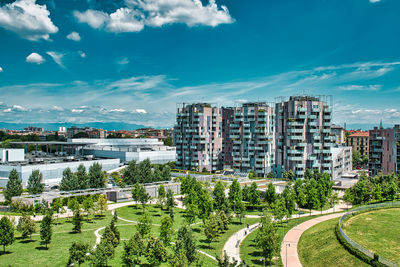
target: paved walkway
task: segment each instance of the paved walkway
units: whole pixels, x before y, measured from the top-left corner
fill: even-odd
[[[327,220],[340,217],[346,213],[336,213],[308,220],[296,226],[288,231],[283,240],[281,247],[281,256],[284,267],[288,266],[289,267],[301,267],[302,265],[300,261],[297,248],[301,235],[308,229],[312,227],[317,224]]]

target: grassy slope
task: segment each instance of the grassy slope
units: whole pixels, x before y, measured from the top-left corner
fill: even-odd
[[[337,225],[339,218],[335,218],[318,224],[304,232],[300,239],[298,246],[298,253],[303,266],[344,266],[370,266],[349,252],[339,243],[335,234],[335,226]]]
[[[361,245],[379,255],[394,261],[400,263],[400,245],[399,241],[400,233],[400,209],[397,208],[373,211],[354,216],[347,221],[344,228],[345,233],[352,239]]]

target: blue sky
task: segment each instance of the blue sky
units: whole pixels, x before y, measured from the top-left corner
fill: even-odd
[[[195,0],[75,0],[68,1],[11,0],[0,3],[0,122],[102,122],[121,121],[152,126],[172,126],[175,118],[176,103],[184,102],[205,101],[223,105],[233,105],[238,102],[260,100],[271,102],[278,96],[287,96],[295,94],[328,94],[334,96],[334,121],[338,123],[379,123],[380,119],[389,124],[400,123],[400,18],[400,0],[254,0],[250,1],[228,0],[205,1]]]

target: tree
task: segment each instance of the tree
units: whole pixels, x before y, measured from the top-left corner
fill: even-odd
[[[51,215],[47,214],[46,214],[42,220],[41,222],[40,229],[40,237],[42,241],[46,246],[47,249],[48,245],[49,244],[50,244],[52,236],[52,220]]]
[[[353,150],[352,155],[352,161],[353,161],[352,163],[354,168],[358,166],[362,165],[363,161],[362,157],[360,152],[356,150]]]
[[[284,198],[280,197],[272,204],[272,212],[275,218],[276,219],[280,221],[282,225],[282,221],[284,217],[287,213],[286,206],[285,207],[285,202]]]
[[[145,187],[142,185],[138,185],[137,189],[136,187],[134,188],[135,192],[135,199],[136,197],[138,202],[139,201],[142,205],[143,211],[145,208],[145,206],[147,202],[151,199],[150,195],[147,193]]]
[[[102,239],[107,240],[107,242],[111,243],[114,248],[119,244],[119,241],[112,230],[110,225],[107,225],[105,228],[104,233],[102,237]]]
[[[132,197],[133,201],[139,202],[139,198],[140,190],[141,190],[140,186],[138,182],[136,182],[132,188]],[[138,205],[136,205],[136,210],[138,207]]]
[[[291,184],[290,184],[283,190],[282,194],[282,198],[284,199],[286,211],[287,211],[287,216],[289,219],[292,215],[295,209],[295,202],[296,202],[294,189],[293,188]]]
[[[34,170],[30,176],[29,176],[27,189],[30,194],[40,194],[42,193],[44,189],[44,185],[42,182],[43,177],[42,172],[41,174],[39,170]]]
[[[89,183],[88,184],[89,188],[104,188],[107,180],[107,178],[103,172],[101,164],[100,164],[96,162],[91,166],[90,166],[88,175],[89,179]]]
[[[21,232],[23,240],[29,236],[31,240],[31,235],[36,232],[36,227],[35,223],[31,218],[30,216],[25,214],[20,218],[17,226],[17,230],[20,232]]]
[[[245,201],[249,201],[249,193],[250,187],[245,184],[242,190],[243,200]]]
[[[204,221],[203,228],[204,233],[209,243],[209,247],[211,248],[211,242],[215,240],[218,236],[220,231],[217,217],[214,215],[210,215],[207,220]]]
[[[274,186],[271,181],[268,185],[264,200],[270,205],[268,206],[272,206],[275,201],[276,201],[277,197],[276,191]]]
[[[173,146],[173,142],[172,137],[166,137],[163,142],[165,146]]]
[[[19,196],[22,194],[23,190],[22,183],[22,178],[21,180],[16,169],[12,169],[9,175],[9,178],[5,189],[4,192],[5,199],[9,202],[11,202],[12,197],[15,196]]]
[[[76,181],[75,183],[77,187],[74,189],[87,189],[89,186],[89,177],[87,173],[86,174],[86,169],[84,165],[82,164],[80,164],[77,169],[77,171],[74,176],[75,176]]]
[[[196,219],[196,216],[198,216],[198,210],[196,205],[194,204],[188,204],[186,207],[185,214],[185,218],[186,222],[190,225],[194,223]]]
[[[137,230],[140,234],[142,238],[144,238],[148,236],[151,232],[151,225],[152,221],[151,218],[147,212],[144,212],[140,217],[137,225],[136,226]]]
[[[89,223],[89,216],[92,211],[94,207],[94,205],[93,198],[89,195],[87,195],[82,204],[83,208],[84,209],[86,213],[87,220]]]
[[[167,192],[166,199],[167,197],[166,203],[167,201],[166,205],[168,210],[174,208],[176,204],[174,198],[173,193],[171,189],[168,189]]]
[[[258,187],[256,183],[254,181],[250,186],[248,194],[249,201],[252,206],[259,205],[261,201],[260,198],[260,192],[258,191]]]
[[[166,191],[164,185],[161,184],[158,189],[158,201],[160,205],[161,209],[163,209],[163,206],[166,200]]]
[[[207,217],[208,219],[209,214],[212,212],[213,208],[213,202],[211,197],[209,193],[206,189],[200,189],[200,194],[199,192],[197,204],[199,217],[204,222]]]
[[[306,195],[308,208],[309,208],[311,214],[311,209],[317,209],[320,207],[320,203],[319,194],[317,187],[317,183],[313,178],[309,180],[306,185],[306,191],[307,191]]]
[[[79,189],[79,185],[77,177],[72,172],[70,168],[66,168],[63,172],[63,176],[60,185],[60,191],[70,191]]]
[[[398,187],[396,183],[394,182],[396,181],[392,181],[389,185],[387,192],[387,199],[390,200],[394,200],[395,197],[398,191]]]
[[[168,165],[164,165],[162,169],[161,176],[163,181],[170,181],[171,179],[171,169]]]
[[[129,242],[124,242],[124,250],[123,254],[122,259],[124,266],[131,266],[140,265],[141,262],[140,259],[144,252],[145,245],[143,241],[143,240],[138,232],[137,232],[127,241]]]
[[[221,231],[225,231],[228,230],[230,221],[230,219],[226,213],[222,210],[218,213],[217,217],[218,215],[219,228]]]
[[[80,213],[80,209],[79,208],[75,210],[74,209],[74,214],[72,220],[73,226],[74,224],[73,231],[76,233],[80,233],[81,231],[82,221],[82,217]]]
[[[185,225],[178,229],[175,245],[175,254],[182,252],[185,256],[189,264],[190,264],[197,260],[198,256],[197,253],[197,249],[196,240],[189,226]]]
[[[217,181],[217,183],[216,183],[213,191],[213,195],[215,207],[215,209],[219,211],[222,210],[227,210],[227,202],[225,194],[225,188],[221,181]]]
[[[294,170],[289,170],[287,174],[287,178],[290,180],[294,180],[295,179],[295,175],[293,171]]]
[[[146,249],[146,257],[149,262],[152,266],[159,266],[161,262],[165,262],[167,259],[167,251],[162,242],[158,239],[152,236],[148,241]]]
[[[161,219],[160,234],[160,239],[163,243],[165,246],[169,246],[172,240],[172,237],[174,233],[173,228],[173,222],[170,216],[165,216]]]
[[[279,240],[276,229],[273,223],[272,218],[268,213],[267,215],[261,218],[261,226],[258,231],[255,240],[257,248],[261,250],[263,257],[271,263],[272,258],[279,250],[280,245]]]
[[[115,249],[112,243],[107,239],[102,238],[100,242],[92,252],[90,258],[92,265],[97,266],[107,266],[108,259],[109,259],[113,258],[115,253]]]
[[[382,195],[383,191],[382,190],[382,186],[380,184],[376,184],[374,188],[373,195],[373,196],[376,201],[381,202],[383,199]]]
[[[139,175],[137,167],[136,161],[133,160],[129,162],[127,167],[125,168],[123,178],[124,182],[128,185],[133,185],[137,183],[138,183],[138,177]]]
[[[244,208],[242,201],[243,201],[243,196],[241,188],[239,183],[236,178],[235,178],[229,188],[228,198],[231,208],[232,210],[233,208],[234,213],[238,214],[236,211],[236,210],[241,208],[242,207]]]
[[[5,253],[5,247],[12,244],[14,241],[15,240],[14,235],[14,227],[12,223],[8,217],[4,216],[0,219],[0,245],[4,246],[3,247],[3,253]]]
[[[329,200],[328,200],[331,207],[333,207],[333,211],[335,211],[335,205],[339,204],[339,199],[338,192],[334,192],[332,191],[329,197]]]
[[[98,210],[100,210],[101,214],[102,217],[104,211],[105,212],[106,212],[108,208],[108,206],[107,199],[105,195],[101,194],[102,195],[99,195],[97,202]]]
[[[113,243],[115,247],[120,243],[120,233],[118,229],[115,224],[116,222],[115,216],[111,221],[111,222],[109,226],[110,229],[113,234],[114,234],[115,238],[116,241]],[[116,215],[116,212],[113,214]]]
[[[217,256],[216,258],[218,266],[219,267],[236,267],[238,265],[238,261],[234,259],[231,261],[229,257],[226,252],[224,250],[223,257]]]
[[[69,256],[68,265],[70,265],[77,262],[79,267],[86,259],[86,254],[88,253],[89,249],[89,245],[81,242],[79,241],[74,241],[69,249]]]
[[[139,176],[141,180],[138,182],[145,183],[149,183],[153,181],[153,175],[151,167],[151,163],[149,159],[147,158],[138,164],[138,170]]]
[[[62,200],[61,198],[57,198],[53,200],[52,204],[52,208],[54,212],[55,212],[57,217],[57,221],[58,221],[58,217],[59,215],[57,214],[65,212],[63,205]]]

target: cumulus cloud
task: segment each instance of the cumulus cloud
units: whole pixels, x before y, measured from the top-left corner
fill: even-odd
[[[0,69],[0,73],[3,72],[3,68],[1,66]]]
[[[380,85],[346,85],[342,86],[339,86],[339,89],[345,91],[376,91],[380,90],[382,86]]]
[[[233,23],[234,19],[230,15],[227,7],[223,5],[219,7],[214,0],[209,0],[208,4],[203,5],[202,0],[178,0],[170,1],[148,0],[136,1],[138,0],[125,0],[126,7],[121,7],[114,12],[109,14],[102,11],[90,9],[83,12],[74,11],[74,15],[79,22],[87,24],[96,29],[104,29],[108,31],[117,33],[126,32],[139,32],[146,26],[155,27],[159,27],[170,24],[179,23],[183,23],[190,27],[200,25],[215,27],[221,24],[226,24]]]
[[[66,38],[74,41],[78,41],[77,42],[81,40],[81,37],[79,33],[74,31],[72,32],[66,36]]]
[[[18,105],[13,105],[12,109],[15,110],[20,111],[24,111],[25,110],[22,106]]]
[[[382,0],[369,0],[370,3],[377,3],[381,1]]]
[[[47,54],[53,59],[56,64],[63,68],[65,68],[65,66],[63,64],[62,60],[64,56],[64,54],[57,52],[53,51],[49,51],[45,53]]]
[[[144,109],[137,109],[133,112],[136,113],[145,114],[148,112]]]
[[[81,113],[85,111],[82,109],[71,109],[71,112],[74,113]]]
[[[46,5],[42,5],[36,4],[36,0],[18,0],[0,7],[0,26],[7,30],[14,32],[23,38],[34,41],[37,41],[41,39],[45,40],[49,40],[51,34],[58,32],[58,28],[55,26],[50,18],[50,13],[47,9]]]
[[[32,53],[26,57],[26,62],[30,63],[41,64],[45,62],[45,60],[40,54],[33,52],[35,53]]]

